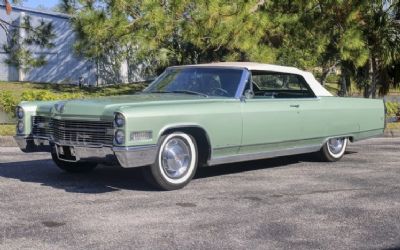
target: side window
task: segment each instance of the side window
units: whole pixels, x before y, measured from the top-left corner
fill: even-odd
[[[254,98],[305,98],[316,97],[312,91],[302,76],[294,74],[281,73],[277,72],[261,71],[252,71],[252,82],[254,94]]]

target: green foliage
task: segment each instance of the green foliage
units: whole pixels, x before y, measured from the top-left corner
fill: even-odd
[[[170,65],[199,63],[217,61],[254,61],[296,66],[305,69],[323,68],[320,78],[323,84],[336,67],[341,69],[340,92],[346,94],[351,82],[355,82],[366,98],[378,94],[385,95],[391,87],[400,85],[400,23],[396,20],[400,19],[400,0],[385,1],[335,0],[328,1],[310,0],[272,1],[258,0],[208,0],[202,1],[180,0],[163,1],[149,0],[80,0],[81,8],[75,12],[73,23],[79,39],[75,47],[78,52],[100,65],[109,65],[100,71],[119,69],[120,62],[127,60],[131,68],[140,63],[144,63],[149,74],[153,74]]]
[[[56,45],[51,41],[55,38],[55,34],[53,32],[53,26],[51,22],[46,22],[42,20],[40,22],[37,26],[32,26],[31,22],[31,18],[29,16],[25,16],[20,26],[13,27],[9,32],[7,37],[8,43],[4,44],[3,47],[4,51],[8,54],[8,58],[4,61],[8,64],[17,67],[19,67],[26,71],[33,67],[39,67],[45,65],[47,62],[43,55],[38,56],[34,56],[31,50],[30,46],[37,46],[40,48],[52,48]],[[25,33],[24,37],[20,36],[20,30],[21,28]]]
[[[77,10],[78,6],[78,1],[80,0],[60,0],[58,5],[56,6],[54,10],[58,12],[60,12],[68,14],[72,14]]]
[[[387,113],[386,113],[388,117],[393,117],[398,115],[400,111],[400,103],[396,102],[385,102]]]
[[[81,93],[55,93],[48,90],[25,90],[21,95],[21,100],[28,101],[47,101],[56,100],[73,99],[77,99],[82,98],[85,96]]]
[[[83,7],[74,18],[74,26],[79,39],[75,47],[79,53],[95,61],[105,61],[105,58],[110,59],[110,51],[119,51],[114,53],[111,61],[117,64],[124,60],[128,60],[131,65],[141,61],[150,65],[156,71],[172,64],[186,64],[226,60],[248,60],[266,62],[273,62],[275,58],[275,51],[264,41],[265,31],[273,28],[266,11],[258,11],[258,1],[239,0],[232,3],[226,0],[200,1],[195,2],[187,0],[165,1],[148,1],[95,1],[100,6],[106,6],[106,8],[94,8],[93,2],[83,1]]]
[[[15,108],[19,101],[19,100],[14,97],[11,91],[1,91],[0,94],[0,109],[4,110],[3,111],[12,115],[14,115]]]
[[[14,125],[4,125],[0,124],[0,136],[14,136],[16,132],[16,126]]]
[[[0,109],[14,117],[14,112],[16,107],[20,101],[42,101],[59,100],[72,99],[89,98],[118,95],[133,94],[143,89],[147,85],[141,84],[124,84],[116,85],[100,88],[80,88],[76,86],[57,84],[43,84],[21,83],[8,83],[0,82]]]

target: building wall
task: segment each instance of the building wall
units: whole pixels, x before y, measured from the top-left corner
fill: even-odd
[[[8,43],[7,42],[7,36],[6,32],[2,29],[0,27],[0,80],[9,81],[18,81],[18,72],[17,68],[9,66],[4,62],[8,57],[3,48],[4,44]],[[6,15],[5,8],[2,6],[0,6],[0,18],[1,18],[9,23],[14,25],[18,25],[19,23],[19,13],[12,12],[10,15]],[[9,30],[9,25],[4,24]]]
[[[7,81],[24,81],[39,82],[62,83],[77,83],[81,77],[88,84],[96,84],[96,68],[94,64],[81,57],[77,57],[74,53],[73,46],[75,40],[75,36],[69,21],[69,16],[63,14],[37,11],[24,8],[14,7],[12,13],[9,15],[6,14],[4,6],[0,4],[0,17],[10,23],[18,24],[24,15],[29,15],[33,26],[36,26],[42,20],[53,22],[53,31],[57,37],[53,41],[56,47],[49,49],[42,49],[38,47],[32,47],[28,48],[33,52],[33,55],[44,55],[48,63],[41,67],[31,69],[26,72],[8,65],[4,61],[8,55],[4,52],[3,45],[7,43],[7,34],[0,28],[0,80]]]

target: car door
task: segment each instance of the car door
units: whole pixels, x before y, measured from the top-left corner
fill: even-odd
[[[245,91],[247,98],[243,99],[241,107],[243,122],[243,130],[242,143],[239,152],[244,154],[273,151],[277,151],[290,148],[302,146],[309,135],[305,135],[301,119],[301,112],[302,106],[305,102],[316,99],[312,92],[299,76],[285,73],[265,71],[252,71],[251,82]]]

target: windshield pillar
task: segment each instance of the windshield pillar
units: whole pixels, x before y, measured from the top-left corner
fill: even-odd
[[[251,75],[250,71],[246,69],[244,69],[241,78],[240,83],[239,83],[237,91],[235,95],[235,98],[239,99],[243,96],[246,85],[250,79]]]

